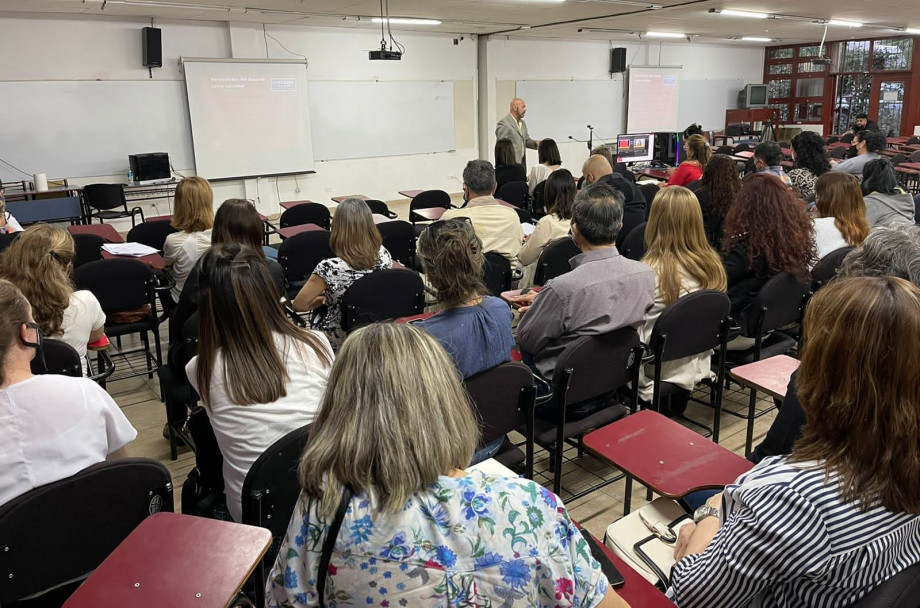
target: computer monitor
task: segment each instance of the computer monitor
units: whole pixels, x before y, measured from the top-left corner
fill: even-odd
[[[650,133],[643,134],[625,134],[617,136],[616,162],[626,163],[641,162],[647,162],[653,160],[654,156],[654,134]]]

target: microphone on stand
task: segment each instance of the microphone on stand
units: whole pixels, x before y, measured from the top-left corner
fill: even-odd
[[[587,143],[589,154],[593,149],[593,136],[594,138],[593,127],[590,125],[586,125],[589,130],[589,139]]]

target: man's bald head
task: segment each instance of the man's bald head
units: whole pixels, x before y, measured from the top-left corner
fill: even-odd
[[[514,98],[510,104],[510,112],[512,116],[519,120],[523,117],[526,112],[526,103],[522,99],[518,98]]]
[[[604,156],[597,154],[589,157],[584,163],[582,172],[587,184],[593,184],[601,178],[613,173],[613,169],[609,162]]]

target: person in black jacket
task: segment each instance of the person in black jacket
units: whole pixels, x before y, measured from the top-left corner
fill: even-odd
[[[623,242],[631,230],[645,221],[646,216],[645,212],[647,201],[635,183],[628,181],[619,174],[615,172],[605,157],[601,155],[591,155],[583,165],[583,175],[585,184],[589,185],[599,182],[605,183],[622,193],[625,197],[623,223],[616,240],[616,245],[619,250]]]
[[[867,114],[861,113],[856,115],[856,120],[850,131],[854,133],[858,133],[864,130],[867,130],[876,132],[880,132],[880,127],[875,121],[869,120]]]
[[[500,139],[496,141],[495,150],[495,163],[496,191],[507,183],[519,181],[526,182],[526,171],[524,165],[515,162],[514,153],[514,149],[512,141],[508,139]]]

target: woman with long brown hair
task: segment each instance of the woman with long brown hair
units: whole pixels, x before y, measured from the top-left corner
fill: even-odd
[[[374,222],[370,209],[362,199],[345,199],[335,210],[330,237],[330,247],[337,257],[324,260],[320,262],[293,301],[293,309],[300,312],[311,311],[325,304],[326,308],[325,316],[313,320],[313,327],[324,331],[336,350],[344,340],[345,334],[341,327],[340,299],[351,285],[360,278],[372,272],[392,268],[392,258],[382,244],[382,238]]]
[[[807,415],[801,438],[795,444],[791,455],[767,458],[701,507],[690,524],[680,529],[671,581],[674,600],[680,608],[723,606],[809,606],[823,608],[851,606],[884,581],[920,561],[920,417],[917,406],[920,401],[920,289],[908,281],[892,277],[861,277],[834,280],[814,295],[805,312],[797,394]]]
[[[186,365],[186,375],[206,406],[224,461],[224,478],[229,512],[235,521],[241,521],[241,486],[250,467],[266,448],[289,432],[310,423],[316,415],[333,358],[329,343],[322,333],[300,329],[291,322],[283,310],[264,255],[259,251],[237,244],[215,245],[205,254],[201,266],[201,289],[198,355]]]
[[[710,144],[703,135],[695,134],[686,139],[682,146],[688,158],[677,167],[669,170],[670,176],[667,182],[661,182],[660,187],[664,188],[672,186],[684,186],[701,178],[704,170],[713,156]]]
[[[867,220],[866,207],[858,180],[853,174],[829,171],[822,175],[814,184],[816,208],[819,215],[813,220],[818,260],[829,253],[846,246],[858,247],[869,233],[870,228]]]
[[[518,255],[518,259],[525,268],[525,276],[522,282],[523,288],[532,285],[538,259],[548,244],[560,238],[567,237],[571,227],[572,209],[576,193],[575,181],[572,175],[567,169],[558,169],[550,174],[545,183],[544,189],[547,214],[539,219],[533,232],[525,237],[525,241]]]
[[[725,271],[719,256],[706,240],[699,203],[691,191],[682,187],[673,187],[659,192],[654,199],[646,229],[647,252],[641,261],[653,269],[656,276],[656,288],[654,304],[646,314],[644,324],[639,330],[640,338],[648,344],[657,319],[663,311],[682,296],[701,289],[725,291],[727,285]],[[706,354],[668,362],[663,365],[662,380],[679,386],[686,391],[692,390],[696,382],[709,376],[710,354]],[[640,398],[650,402],[652,395],[652,381],[643,372],[639,384]],[[672,409],[676,406],[672,399]]]
[[[716,249],[720,246],[723,235],[723,225],[725,217],[734,199],[741,187],[741,180],[736,163],[730,156],[722,154],[714,154],[704,170],[698,186],[692,189],[699,202],[703,217],[704,229],[708,242]]]
[[[791,189],[771,175],[759,173],[747,176],[726,217],[721,251],[728,281],[728,294],[732,302],[731,313],[736,322],[741,321],[762,286],[772,277],[785,271],[804,281],[808,279],[810,266],[817,260],[814,230],[803,203]]]
[[[17,286],[31,303],[33,315],[44,335],[60,339],[74,348],[80,355],[84,373],[86,369],[87,344],[98,340],[103,336],[106,317],[96,297],[89,290],[75,290],[71,276],[75,254],[74,241],[70,234],[63,229],[46,224],[36,224],[25,231],[11,244],[0,259],[0,275]]]
[[[175,281],[175,285],[170,292],[174,302],[178,302],[185,280],[194,268],[198,260],[211,244],[211,229],[214,221],[213,200],[213,191],[208,181],[201,177],[183,178],[177,186],[175,196],[175,209],[171,224],[178,231],[167,236],[163,247],[164,257],[170,274]]]

